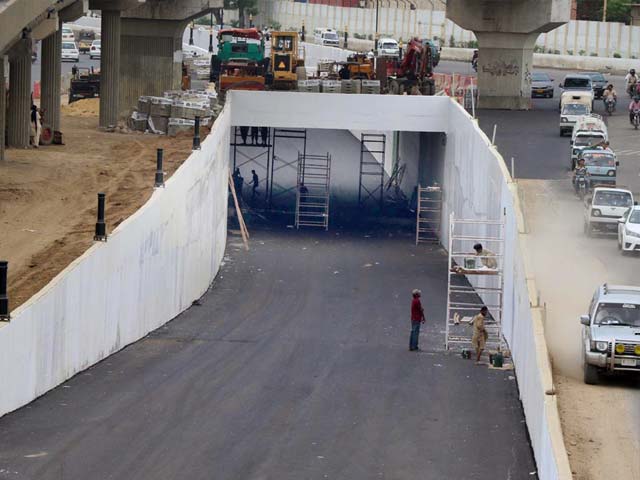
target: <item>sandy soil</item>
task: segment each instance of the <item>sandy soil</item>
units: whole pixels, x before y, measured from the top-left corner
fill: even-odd
[[[12,311],[43,287],[59,272],[92,245],[98,192],[106,193],[106,218],[108,230],[112,230],[141,206],[152,195],[157,148],[164,148],[164,168],[167,179],[190,154],[192,141],[189,135],[173,138],[137,133],[124,134],[102,132],[97,129],[98,98],[76,102],[63,108],[62,129],[66,145],[42,147],[38,149],[8,150],[6,162],[0,164],[0,257],[9,261],[9,298]]]
[[[572,193],[568,179],[564,181],[519,181],[531,238],[529,242],[531,259],[542,301],[546,303],[545,329],[548,345],[551,353],[564,436],[575,478],[581,480],[594,480],[622,477],[640,480],[640,437],[639,433],[640,385],[636,378],[604,378],[599,386],[585,385],[582,380],[581,329],[578,317],[584,313],[597,286],[605,281],[636,284],[640,258],[622,257],[617,248],[616,240],[611,238],[587,238],[583,233],[583,206]]]

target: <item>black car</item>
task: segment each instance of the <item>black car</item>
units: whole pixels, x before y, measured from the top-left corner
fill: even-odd
[[[531,96],[534,97],[553,98],[554,92],[554,87],[553,83],[554,79],[550,77],[547,73],[539,72],[533,72],[531,76]]]
[[[608,83],[606,79],[602,73],[596,72],[586,72],[585,75],[588,75],[592,80],[594,95],[595,98],[602,98],[603,92],[606,87]]]

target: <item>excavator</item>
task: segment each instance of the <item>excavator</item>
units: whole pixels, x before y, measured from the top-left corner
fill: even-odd
[[[425,46],[418,38],[414,38],[408,44],[404,55],[401,61],[386,59],[380,66],[383,71],[378,70],[378,78],[386,77],[386,88],[389,93],[395,95],[407,93],[408,94],[431,95],[435,95],[435,83],[433,77],[433,64],[431,48]]]

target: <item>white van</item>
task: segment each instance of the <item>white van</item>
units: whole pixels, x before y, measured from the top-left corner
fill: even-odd
[[[388,57],[398,57],[400,52],[399,51],[399,45],[397,41],[391,38],[380,38],[378,41],[378,55]]]
[[[608,142],[608,129],[601,116],[593,113],[589,115],[580,116],[576,122],[573,128],[570,150],[571,170],[575,169],[577,159],[581,151],[585,149],[604,142]]]
[[[314,31],[314,42],[320,45],[331,46],[339,47],[339,41],[339,37],[336,31],[332,29],[328,28],[315,28]]]

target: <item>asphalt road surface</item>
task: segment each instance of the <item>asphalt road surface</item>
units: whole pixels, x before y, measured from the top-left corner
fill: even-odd
[[[298,231],[250,217],[251,251],[243,250],[239,238],[231,236],[223,267],[211,290],[192,308],[151,335],[84,372],[24,408],[0,419],[0,478],[23,480],[110,478],[145,479],[373,479],[536,479],[535,469],[513,371],[492,370],[443,351],[447,257],[440,248],[414,245],[412,229],[378,225],[347,229],[334,224],[329,232]],[[421,338],[422,353],[408,352],[410,291],[421,287],[428,320]],[[360,145],[354,138],[316,131],[314,141],[338,150]],[[346,171],[357,171],[358,156],[349,156],[352,165],[336,171],[343,183]]]

